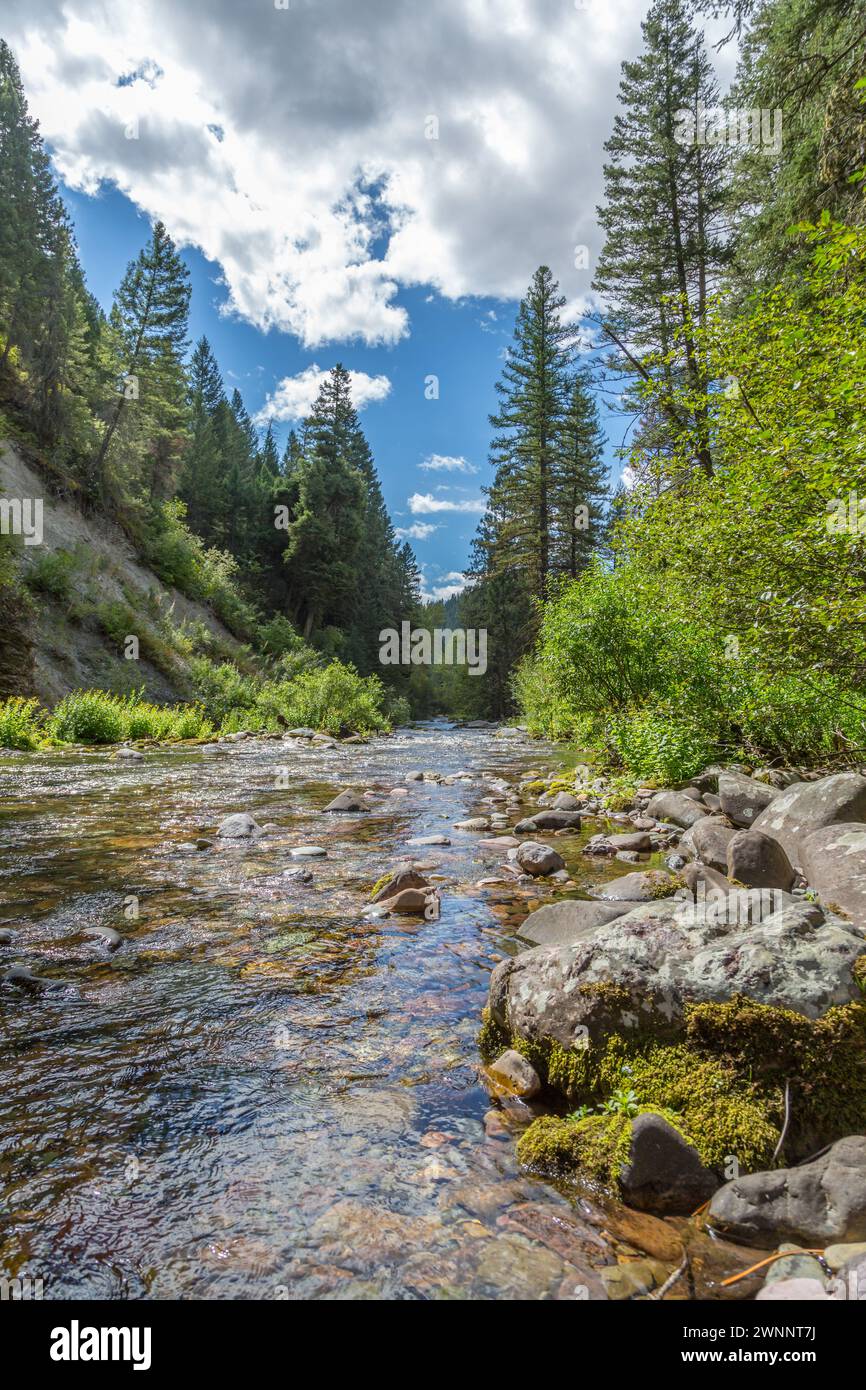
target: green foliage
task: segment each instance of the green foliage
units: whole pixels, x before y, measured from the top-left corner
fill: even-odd
[[[28,751],[38,747],[45,735],[43,726],[44,714],[35,698],[12,697],[0,702],[0,748]]]
[[[68,601],[73,595],[73,579],[80,566],[80,557],[65,550],[60,549],[52,551],[46,551],[35,560],[24,573],[24,583],[33,594],[44,595],[62,601]]]
[[[106,744],[144,738],[164,740],[208,737],[214,730],[200,706],[186,706],[160,707],[146,702],[138,695],[119,696],[97,690],[75,692],[65,697],[46,719],[46,729],[49,737],[61,743]]]

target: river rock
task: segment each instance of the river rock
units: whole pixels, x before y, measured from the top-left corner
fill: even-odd
[[[143,761],[144,757],[142,752],[133,748],[121,747],[116,750],[115,757],[118,760],[131,761]]]
[[[599,927],[625,914],[629,909],[628,904],[611,904],[595,901],[570,900],[544,906],[529,914],[519,929],[518,935],[538,945],[566,945],[581,939]]]
[[[377,900],[382,908],[390,912],[409,914],[423,914],[429,903],[435,901],[436,895],[433,889],[404,888],[393,896]]]
[[[368,807],[360,797],[351,790],[344,790],[333,799],[323,810],[327,813],[351,813],[368,811]]]
[[[826,1285],[821,1279],[806,1277],[793,1277],[784,1279],[777,1279],[765,1284],[756,1296],[756,1301],[832,1301],[833,1296],[827,1289]]]
[[[418,837],[408,840],[409,846],[450,846],[451,840],[443,834],[432,834],[426,836]]]
[[[479,846],[486,848],[493,848],[501,850],[506,850],[519,847],[520,841],[517,837],[505,834],[499,837],[483,839],[478,841]]]
[[[736,832],[717,816],[707,815],[690,828],[682,837],[679,843],[680,852],[692,852],[704,864],[723,873],[727,873],[727,847]]]
[[[532,833],[536,831],[542,831],[567,829],[580,830],[581,818],[579,813],[572,811],[548,810],[541,810],[533,813],[531,817],[521,820],[515,827],[516,833]]]
[[[866,823],[842,823],[814,830],[801,841],[802,867],[810,885],[819,893],[824,903],[848,914],[859,927],[866,928]]]
[[[291,849],[290,854],[292,858],[299,859],[327,857],[327,848],[314,845],[303,845]]]
[[[754,823],[754,828],[768,834],[782,845],[795,867],[801,867],[801,846],[807,835],[828,825],[866,822],[866,778],[856,773],[840,773],[817,781],[798,783],[778,793],[772,802]]]
[[[617,854],[625,851],[648,852],[651,848],[651,836],[645,832],[636,832],[634,833],[620,833],[612,834],[607,837],[607,842]]]
[[[579,810],[582,804],[579,798],[567,792],[559,791],[553,798],[551,802],[551,806],[553,810],[575,811]]]
[[[779,795],[778,790],[743,774],[731,772],[726,772],[719,775],[718,792],[723,812],[739,827],[750,827],[758,816]]]
[[[793,886],[796,876],[788,856],[780,843],[759,830],[740,830],[730,838],[727,847],[726,867],[729,877],[749,887],[779,888],[787,892]],[[862,838],[866,845],[866,832]]]
[[[223,819],[218,828],[216,834],[222,838],[236,839],[257,837],[263,833],[262,828],[250,813],[241,812],[231,814]]]
[[[311,740],[316,736],[316,730],[308,727],[297,727],[287,731],[287,737]]]
[[[659,890],[672,883],[671,875],[661,870],[648,870],[629,873],[608,882],[599,891],[599,896],[603,899],[615,901],[645,902],[653,900],[659,896]]]
[[[707,814],[707,808],[680,792],[666,790],[653,794],[646,809],[648,815],[658,820],[666,820],[686,829]]]
[[[534,841],[524,841],[514,852],[516,861],[525,872],[535,877],[548,875],[565,868],[565,863],[561,855],[549,846]]]
[[[538,946],[497,964],[490,979],[489,1004],[494,1020],[512,1035],[552,1038],[569,1047],[578,1039],[603,1040],[611,1031],[629,1034],[644,1030],[662,1038],[678,1034],[685,1004],[709,1001],[724,1002],[738,994],[815,1018],[835,1004],[845,1004],[861,997],[851,969],[863,950],[863,937],[842,923],[813,924],[802,904],[768,916],[758,924],[732,925],[713,920],[695,903],[669,899],[640,905],[569,945]],[[583,987],[604,984],[621,985],[622,996]]]
[[[774,1248],[782,1241],[794,1241],[805,1247],[823,1249],[827,1244],[866,1240],[866,1136],[849,1136],[834,1143],[826,1155],[798,1167],[751,1174],[731,1181],[718,1190],[710,1203],[708,1221],[730,1235],[758,1248]]]
[[[408,889],[424,890],[431,888],[429,882],[422,873],[409,863],[396,865],[384,883],[372,894],[370,901],[374,903],[381,902],[394,897],[401,892]]]
[[[412,771],[407,773],[405,779],[408,782],[419,782],[423,780],[424,775],[422,771]]]
[[[0,929],[0,945],[7,945],[11,943],[13,939],[13,933],[6,929]]]
[[[718,1188],[718,1182],[713,1173],[704,1167],[697,1152],[673,1126],[659,1114],[645,1112],[633,1120],[628,1161],[619,1173],[620,1188],[626,1203],[640,1210],[666,1214],[690,1214]]]
[[[496,1084],[525,1099],[535,1096],[541,1089],[540,1079],[529,1061],[514,1049],[507,1049],[486,1069]]]
[[[455,823],[455,828],[463,830],[474,831],[480,831],[488,829],[490,825],[489,819],[483,817],[473,817],[466,820]]]

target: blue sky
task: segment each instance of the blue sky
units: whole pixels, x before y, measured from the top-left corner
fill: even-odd
[[[219,312],[228,297],[219,268],[192,247],[181,253],[192,275],[191,339],[206,335],[216,353],[229,391],[237,385],[252,416],[261,409],[282,378],[295,376],[314,363],[326,370],[340,359],[347,368],[388,377],[392,386],[386,399],[369,403],[360,416],[372,448],[393,522],[399,528],[436,526],[427,539],[409,538],[424,572],[426,591],[453,587],[467,560],[479,513],[417,513],[409,511],[408,499],[415,494],[461,503],[478,499],[492,472],[486,458],[491,433],[487,415],[498,407],[494,385],[500,371],[502,348],[511,340],[517,301],[478,297],[453,302],[428,289],[411,289],[399,293],[411,319],[411,333],[394,346],[367,346],[354,342],[305,350],[295,336],[275,330],[264,332],[233,315]],[[93,197],[62,187],[74,224],[88,285],[106,311],[129,260],[135,257],[149,234],[149,219],[115,188],[108,185]],[[476,473],[420,467],[434,458],[464,460]],[[427,399],[424,384],[430,373],[439,377],[439,399]],[[276,421],[273,428],[281,447],[292,423]],[[611,439],[620,439],[624,422],[612,420]],[[619,472],[610,448],[609,455],[614,474]]]

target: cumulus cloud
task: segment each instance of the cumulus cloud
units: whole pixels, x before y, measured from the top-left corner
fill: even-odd
[[[255,417],[255,424],[264,425],[274,421],[302,420],[309,412],[328,373],[314,363],[295,376],[282,378],[272,393],[268,394],[264,405]],[[349,372],[353,403],[359,411],[372,402],[377,402],[386,398],[391,391],[391,382],[386,375],[369,376],[366,372],[353,370]]]
[[[483,514],[487,505],[482,497],[454,500],[434,497],[431,493],[423,494],[415,493],[408,500],[409,511],[414,515],[441,513],[447,512],[454,513]]]
[[[395,528],[395,534],[398,540],[404,540],[409,539],[416,540],[426,540],[441,528],[437,524],[419,522],[405,528]]]
[[[33,108],[67,184],[91,194],[111,180],[152,218],[161,217],[178,243],[197,246],[221,268],[230,310],[262,329],[274,327],[294,333],[307,348],[338,340],[394,344],[410,330],[406,311],[396,300],[402,286],[427,286],[452,299],[467,295],[518,296],[541,261],[551,264],[570,298],[587,292],[592,272],[574,267],[576,243],[599,249],[594,210],[601,191],[601,145],[611,126],[620,59],[635,51],[645,0],[620,0],[616,6],[539,5],[533,0],[440,0],[432,6],[350,0],[293,0],[287,9],[222,0],[149,0],[113,8],[109,25],[102,0],[5,0],[3,33],[16,51]]]
[[[477,467],[468,462],[463,456],[447,456],[434,453],[419,465],[420,469],[428,471],[438,471],[459,472],[465,474],[476,474],[478,471]]]

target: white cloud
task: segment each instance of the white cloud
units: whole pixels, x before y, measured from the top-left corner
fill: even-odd
[[[476,466],[471,464],[462,456],[446,456],[434,453],[419,465],[420,470],[431,471],[438,471],[459,472],[465,474],[475,474],[479,471]]]
[[[264,405],[255,417],[255,424],[264,425],[272,421],[302,420],[309,412],[328,373],[315,363],[294,376],[283,378],[272,393],[268,394]],[[356,409],[361,410],[368,404],[386,399],[391,389],[391,382],[386,375],[371,376],[361,371],[348,372],[351,385],[352,399]]]
[[[465,590],[468,582],[461,575],[460,582],[438,585],[429,589],[422,586],[420,591],[423,602],[444,602]]]
[[[395,528],[395,534],[398,540],[410,539],[417,540],[425,540],[430,538],[440,527],[435,524],[419,522],[405,528]]]
[[[483,498],[473,498],[458,500],[452,500],[434,497],[431,493],[421,494],[415,493],[408,500],[409,511],[414,515],[439,513],[443,512],[481,514],[485,511],[486,505]]]
[[[394,344],[409,332],[407,311],[395,301],[401,287],[424,286],[451,300],[467,295],[519,297],[540,262],[550,264],[569,300],[588,292],[590,274],[575,266],[575,246],[586,245],[593,266],[602,241],[594,213],[602,193],[603,142],[611,132],[622,59],[637,56],[646,0],[624,0],[577,9],[569,0],[438,0],[434,6],[351,0],[292,0],[288,8],[223,0],[146,0],[107,7],[99,0],[4,0],[3,34],[18,56],[32,107],[67,183],[90,194],[112,181],[151,218],[161,217],[178,243],[196,246],[222,270],[230,310],[262,329],[274,327],[296,334],[306,347],[355,338],[369,344]],[[727,45],[719,63],[730,70],[735,45]],[[721,19],[705,25],[711,38],[725,30]]]

